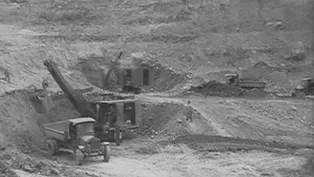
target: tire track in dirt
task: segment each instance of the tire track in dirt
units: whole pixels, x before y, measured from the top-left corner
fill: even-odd
[[[289,144],[285,143],[270,142],[258,140],[246,139],[239,138],[227,137],[208,135],[186,135],[184,136],[178,137],[172,142],[176,144],[178,143],[182,143],[186,144],[193,149],[199,150],[203,150],[206,149],[206,146],[211,145],[217,145],[223,148],[228,148],[233,146],[237,148],[239,148],[239,150],[246,149],[265,149],[269,148],[278,149],[289,149],[294,150],[302,148],[310,148],[314,149],[314,147],[307,146],[301,145]]]

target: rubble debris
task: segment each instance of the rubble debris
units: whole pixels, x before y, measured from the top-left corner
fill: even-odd
[[[309,55],[310,47],[306,46],[307,45],[302,42],[298,42],[297,46],[291,49],[291,50],[284,58],[285,60],[296,61],[304,61],[307,57]]]
[[[290,108],[294,111],[297,111],[297,107],[293,106]]]

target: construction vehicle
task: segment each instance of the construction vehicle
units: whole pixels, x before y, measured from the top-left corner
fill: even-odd
[[[47,90],[48,85],[48,81],[47,80],[43,80],[42,85],[43,89],[39,89],[34,85],[33,84],[29,86],[28,87],[27,91],[28,91],[29,100],[30,100],[34,108],[37,113],[45,113],[49,111],[54,107],[54,103],[50,94]]]
[[[153,85],[154,81],[154,70],[146,66],[142,66],[135,68],[121,67],[116,71],[118,78],[118,83],[121,87],[122,88],[122,92],[127,93],[131,93],[138,94],[140,93],[146,88]]]
[[[308,95],[314,95],[314,78],[303,78],[301,81],[301,82],[294,90],[292,94],[292,97],[296,97],[303,98]]]
[[[45,60],[44,63],[48,70],[63,92],[65,94],[82,117],[91,117],[96,120],[95,127],[94,126],[96,137],[99,138],[103,142],[107,141],[112,142],[116,142],[116,145],[120,145],[122,141],[121,137],[123,137],[122,133],[127,131],[128,128],[132,129],[136,128],[136,122],[137,121],[133,121],[133,125],[130,125],[129,121],[127,121],[126,117],[133,117],[134,120],[140,115],[140,110],[141,106],[139,102],[133,99],[131,100],[100,101],[95,101],[89,102],[79,93],[71,87],[62,75],[55,63],[50,60]],[[108,122],[110,127],[110,131],[106,131]],[[125,108],[128,107],[128,109]]]
[[[148,86],[152,84],[153,76],[153,71],[150,69],[145,67],[145,68],[139,67],[141,68],[129,68],[119,67],[120,64],[119,61],[121,58],[122,54],[121,50],[118,54],[115,60],[111,59],[107,54],[107,50],[103,48],[100,49],[105,59],[106,57],[110,62],[110,64],[108,72],[105,75],[102,70],[102,88],[104,89],[108,88],[109,84],[108,83],[108,79],[113,71],[118,78],[118,83],[122,89],[118,89],[123,93],[129,93],[138,94],[142,92],[142,86]]]
[[[228,84],[234,86],[239,87],[245,89],[252,89],[254,88],[263,90],[266,87],[266,83],[261,81],[258,81],[250,79],[243,79],[239,78],[239,74],[227,74],[224,76],[228,78]]]
[[[138,100],[130,99],[126,99],[124,100],[116,100],[96,101],[90,102],[91,107],[93,111],[97,113],[96,118],[97,124],[101,126],[96,127],[96,132],[97,132],[96,136],[103,140],[116,143],[116,145],[120,145],[123,139],[123,135],[126,133],[132,132],[138,128],[136,118],[140,116],[141,106],[140,102]],[[109,127],[106,134],[102,133],[103,132],[101,128],[106,125],[107,123]]]
[[[94,128],[93,128],[96,121],[92,118],[88,117],[82,117],[78,118],[75,118],[64,121],[57,122],[45,124],[43,125],[45,134],[48,138],[48,142],[47,144],[50,155],[56,155],[59,151],[60,148],[64,148],[72,150],[76,160],[77,165],[81,165],[84,157],[103,156],[103,160],[106,162],[109,162],[110,156],[110,146],[108,142],[102,142],[97,138],[95,136]]]

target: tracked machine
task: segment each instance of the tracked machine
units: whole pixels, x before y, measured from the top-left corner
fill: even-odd
[[[137,118],[140,117],[141,105],[139,101],[134,99],[114,100],[91,101],[87,101],[84,96],[72,88],[62,75],[56,64],[50,60],[45,60],[44,64],[47,68],[49,72],[52,76],[61,89],[68,98],[75,108],[79,113],[81,117],[90,117],[95,120],[94,129],[95,133],[95,137],[100,139],[101,142],[115,142],[117,146],[122,142],[124,133],[138,128],[137,123]]]
[[[264,82],[248,79],[243,79],[239,78],[239,74],[227,74],[224,76],[228,78],[228,84],[234,86],[239,87],[245,89],[258,89],[262,90],[265,89],[266,85],[266,83]]]
[[[300,98],[304,98],[309,95],[314,95],[314,78],[303,78],[301,81],[301,82],[294,90],[291,96],[294,97]]]

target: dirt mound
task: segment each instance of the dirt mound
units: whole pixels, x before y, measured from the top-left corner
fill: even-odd
[[[217,134],[210,126],[205,118],[200,115],[195,109],[193,115],[193,123],[185,122],[186,108],[183,104],[168,103],[148,104],[144,103],[142,106],[142,121],[140,122],[140,126],[139,133],[142,135],[147,135],[153,138],[159,138],[163,139],[165,138],[169,139],[173,139],[179,136],[190,134],[201,133],[213,135]]]
[[[187,77],[183,74],[178,73],[173,70],[172,68],[168,68],[160,64],[156,63],[146,63],[143,65],[145,65],[153,70],[154,70],[154,83],[151,87],[150,89],[151,91],[160,92],[169,90],[173,88],[180,83],[184,82],[184,81],[186,78]]]
[[[68,101],[60,100],[56,100],[55,103],[56,106],[46,114],[37,114],[28,98],[27,92],[23,91],[16,91],[9,94],[3,95],[0,104],[0,111],[1,109],[0,117],[1,125],[0,134],[2,138],[0,140],[0,144],[5,145],[9,142],[16,146],[23,152],[31,153],[32,152],[37,153],[39,149],[37,148],[45,148],[45,139],[42,130],[41,124],[49,122],[68,119],[69,117],[73,117],[77,115],[72,106]]]
[[[27,155],[19,153],[15,151],[11,148],[11,149],[7,148],[7,150],[3,150],[0,154],[1,159],[0,162],[1,166],[3,166],[2,171],[3,169],[4,174],[8,174],[9,177],[17,176],[15,172],[11,169],[19,169],[32,174],[50,175],[60,175],[62,169],[62,165],[53,162],[38,158],[31,157]],[[1,172],[1,168],[0,166],[0,170]]]
[[[311,110],[313,105],[310,101],[300,100],[283,100],[273,99],[275,100],[267,99],[263,100],[255,99],[233,98],[228,99],[222,98],[209,98],[207,99],[195,101],[191,99],[192,105],[197,107],[207,115],[208,119],[212,119],[231,135],[233,137],[238,137],[244,139],[252,139],[264,141],[268,141],[285,142],[291,144],[297,144],[307,146],[314,146],[312,139],[313,135],[313,124],[311,120],[312,116]]]
[[[187,126],[178,126],[180,125],[177,121],[177,119],[181,119],[184,117],[181,111],[185,108],[181,105],[168,103],[163,103],[161,104],[143,104],[142,107],[142,118],[143,118],[140,124],[141,124],[139,131],[142,135],[157,136],[161,136],[165,135],[168,136],[175,136],[182,133],[187,133]],[[174,128],[176,129],[171,129],[170,126]],[[172,125],[175,124],[175,126]]]
[[[63,165],[54,162],[47,159],[45,154],[46,146],[46,142],[41,124],[50,122],[63,120],[77,116],[77,112],[73,108],[71,103],[65,99],[54,100],[55,106],[52,110],[44,114],[38,114],[29,100],[28,92],[24,90],[19,90],[2,95],[0,103],[0,156],[0,169],[1,175],[4,174],[11,177],[15,176],[16,172],[12,169],[19,169],[30,174],[48,175],[61,175],[62,171],[64,171]]]

